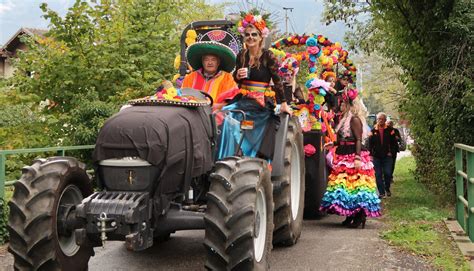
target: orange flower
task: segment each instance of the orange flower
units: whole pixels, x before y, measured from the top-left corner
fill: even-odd
[[[248,22],[251,22],[252,21],[254,16],[251,14],[247,14],[244,19]]]
[[[264,20],[260,20],[262,21],[256,22],[254,24],[257,28],[258,29],[261,31],[266,27],[266,24]]]

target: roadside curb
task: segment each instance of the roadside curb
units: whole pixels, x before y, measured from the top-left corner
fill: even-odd
[[[470,241],[470,239],[456,220],[446,219],[448,220],[443,220],[456,244],[465,258],[469,263],[470,270],[474,270],[474,243]]]

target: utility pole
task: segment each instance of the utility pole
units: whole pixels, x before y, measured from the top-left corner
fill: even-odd
[[[284,7],[283,6],[283,10],[285,10],[285,25],[286,29],[285,34],[288,35],[288,20],[289,18],[287,14],[287,13],[289,9],[291,13],[294,8]]]

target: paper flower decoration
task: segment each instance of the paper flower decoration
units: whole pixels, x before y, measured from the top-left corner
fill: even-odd
[[[259,10],[257,9],[253,9],[248,12],[249,13],[241,12],[241,19],[237,24],[237,30],[242,34],[244,34],[245,29],[248,25],[252,25],[256,27],[261,33],[264,38],[268,36],[270,32],[268,27],[270,26],[269,18],[269,14],[261,14]]]

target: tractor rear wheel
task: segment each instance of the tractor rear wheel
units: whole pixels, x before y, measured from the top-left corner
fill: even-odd
[[[270,174],[267,163],[263,159],[230,157],[216,163],[215,171],[211,176],[211,185],[208,194],[208,205],[205,216],[205,238],[204,245],[207,250],[206,268],[210,270],[268,270],[268,255],[272,248],[273,216],[273,195]]]
[[[273,244],[290,246],[295,244],[301,235],[303,219],[305,184],[305,166],[304,161],[303,138],[302,132],[298,122],[292,117],[289,122],[288,130],[287,134],[284,161],[284,175],[275,178],[271,181],[280,185],[280,189],[277,189],[274,194],[275,207],[274,216],[274,222],[275,226],[273,234]]]
[[[74,232],[70,232],[59,230],[58,223],[65,210],[80,203],[83,198],[91,194],[93,190],[89,177],[85,170],[85,165],[70,157],[50,157],[52,158],[34,160],[33,165],[23,168],[21,179],[14,184],[15,189],[13,197],[9,203],[10,211],[8,226],[10,237],[10,243],[8,249],[14,256],[14,270],[87,270],[88,262],[93,252],[92,245],[78,246],[75,241]]]

